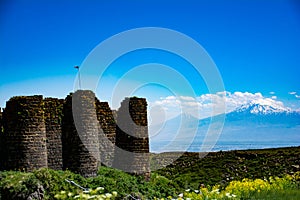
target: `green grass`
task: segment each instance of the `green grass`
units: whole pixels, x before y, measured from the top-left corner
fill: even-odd
[[[292,174],[300,170],[299,166],[300,164],[300,147],[292,147],[288,148],[269,149],[261,150],[247,150],[239,151],[217,152],[209,153],[206,157],[199,159],[199,153],[184,153],[180,158],[170,165],[157,171],[157,173],[163,175],[169,179],[174,180],[182,187],[193,189],[199,188],[202,184],[207,185],[213,185],[217,184],[225,186],[232,180],[241,180],[244,178],[249,178],[254,179],[258,178],[263,179],[267,177],[274,176],[282,177],[287,174]],[[158,162],[162,162],[162,155],[159,160],[153,160],[151,165],[155,165]]]
[[[153,173],[149,182],[145,181],[143,177],[135,176],[126,173],[118,170],[105,167],[100,167],[97,177],[89,178],[84,178],[81,176],[68,171],[57,171],[49,169],[43,169],[37,170],[31,173],[17,172],[12,171],[0,172],[0,197],[5,200],[12,199],[25,199],[37,190],[41,185],[44,189],[45,199],[54,199],[54,196],[62,191],[67,191],[73,193],[79,193],[83,190],[67,182],[66,179],[74,181],[85,188],[94,189],[98,187],[104,187],[104,193],[110,193],[113,191],[117,191],[119,198],[129,195],[139,198],[154,197],[174,196],[180,189],[175,182],[157,174]]]
[[[300,198],[300,191],[299,187],[298,189],[294,188],[296,189],[287,189],[282,191],[280,190],[276,190],[265,192],[259,193],[254,195],[249,199],[254,200],[299,200]]]
[[[75,194],[79,194],[82,190],[66,181],[66,179],[72,180],[86,188],[95,189],[98,187],[104,187],[103,193],[111,193],[115,190],[118,194],[117,199],[121,199],[129,195],[142,199],[165,198],[169,196],[177,198],[179,193],[184,193],[186,189],[197,190],[201,187],[204,187],[211,191],[213,187],[219,185],[220,190],[225,192],[228,185],[233,181],[241,181],[245,178],[254,179],[267,179],[272,176],[275,177],[284,177],[288,174],[294,174],[299,171],[300,159],[300,147],[288,148],[260,150],[220,152],[211,153],[200,160],[198,153],[185,153],[176,161],[170,165],[162,169],[152,172],[151,177],[149,182],[145,181],[142,177],[134,176],[118,170],[105,167],[100,167],[97,177],[91,178],[86,178],[68,171],[57,171],[49,169],[43,169],[37,170],[31,173],[7,171],[0,172],[0,199],[26,199],[40,188],[44,188],[43,194],[45,199],[52,199],[63,190]],[[255,192],[250,195],[244,195],[241,199],[300,199],[300,172],[295,182],[284,182],[284,188],[279,190],[275,189],[259,192]],[[164,161],[161,156],[159,160],[152,160],[152,166]],[[198,194],[193,194],[201,199]],[[227,200],[227,197],[222,198]]]

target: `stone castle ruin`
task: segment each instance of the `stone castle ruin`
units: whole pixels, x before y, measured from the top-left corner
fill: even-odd
[[[112,111],[107,102],[100,102],[92,91],[86,90],[79,90],[69,95],[64,99],[50,98],[44,98],[40,95],[30,96],[19,96],[11,98],[6,104],[6,108],[0,114],[0,170],[15,170],[30,171],[44,167],[58,170],[67,169],[80,174],[86,177],[96,176],[99,166],[104,165],[114,167],[135,174],[143,175],[148,178],[150,172],[148,127],[147,120],[147,104],[146,99],[134,97],[127,98],[121,103],[121,107],[116,111]]]

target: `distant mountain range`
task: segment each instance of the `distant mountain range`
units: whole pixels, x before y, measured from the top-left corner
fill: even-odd
[[[234,110],[225,114],[225,121],[222,131],[218,137],[211,137],[215,140],[208,144],[216,143],[213,150],[224,150],[273,147],[288,146],[300,146],[300,112],[291,110],[292,109],[279,105],[273,105],[262,102],[251,102],[241,106]],[[204,144],[205,137],[209,142],[209,136],[207,132],[209,125],[217,127],[221,127],[220,123],[221,116],[215,116],[215,121],[211,124],[211,118],[199,119],[189,115],[183,114],[167,121],[163,124],[161,124],[150,127],[151,143],[151,149],[154,151],[199,151]]]

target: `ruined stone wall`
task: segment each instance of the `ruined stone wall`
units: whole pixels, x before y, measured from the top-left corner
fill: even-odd
[[[63,154],[63,168],[68,169],[76,173],[78,173],[86,177],[96,176],[98,170],[100,158],[99,147],[99,132],[100,128],[99,123],[97,119],[95,101],[95,96],[93,92],[89,91],[79,90],[74,93],[67,96],[65,105],[63,111],[62,129],[63,135],[62,134]]]
[[[149,158],[149,145],[147,117],[147,104],[146,99],[133,97],[134,98],[127,98],[122,102],[120,107],[117,113],[117,120],[116,143],[117,147],[115,151],[114,167],[118,168],[125,171],[135,174],[144,174],[146,177],[149,176],[150,169]]]
[[[47,142],[48,167],[52,169],[58,170],[62,170],[62,139],[61,141],[62,134],[62,130],[61,126],[62,120],[62,113],[64,102],[64,100],[55,98],[45,98],[44,101],[44,113],[46,130]]]
[[[4,129],[3,144],[5,148],[3,152],[4,158],[3,164],[5,169],[10,170],[20,170],[31,171],[38,168],[47,167],[47,158],[46,135],[46,131],[44,117],[43,104],[44,104],[42,96],[38,95],[39,96],[13,97],[7,102],[5,110],[3,114],[3,125]]]
[[[96,103],[97,117],[101,128],[99,134],[99,149],[100,153],[101,163],[106,166],[112,166],[112,162],[114,158],[114,151],[116,132],[116,123],[114,118],[113,113],[109,106],[107,102],[101,102],[97,99],[96,98]]]

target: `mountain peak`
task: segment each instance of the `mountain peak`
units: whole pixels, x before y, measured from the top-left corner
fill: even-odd
[[[241,106],[236,109],[236,112],[245,112],[253,114],[263,114],[263,115],[268,114],[285,113],[289,113],[293,111],[289,108],[282,105],[284,104],[280,104],[271,102],[262,102],[252,101],[251,103],[245,104]]]

